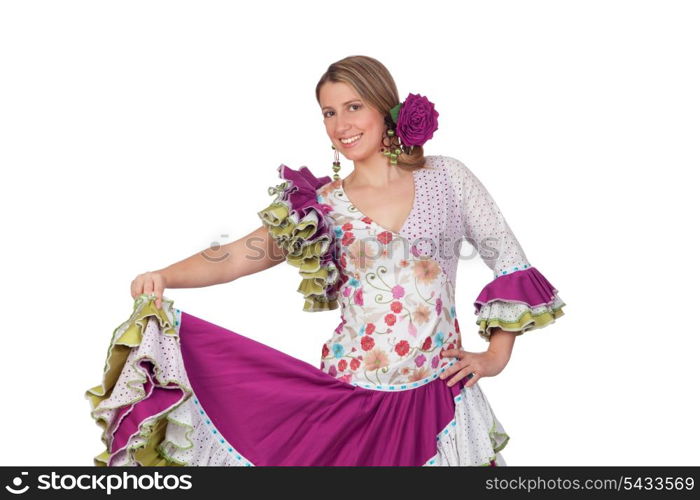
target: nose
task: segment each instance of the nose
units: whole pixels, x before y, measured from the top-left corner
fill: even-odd
[[[336,138],[344,136],[350,129],[351,125],[348,120],[343,114],[339,114],[335,122],[335,128],[334,132]]]

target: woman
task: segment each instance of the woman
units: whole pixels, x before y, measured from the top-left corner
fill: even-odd
[[[334,179],[314,176],[306,166],[296,170],[280,164],[278,170],[283,183],[269,189],[274,201],[260,213],[261,227],[223,249],[237,258],[224,265],[197,254],[161,270],[138,275],[130,288],[135,301],[133,315],[115,330],[109,351],[102,384],[87,391],[94,419],[102,426],[105,451],[95,459],[95,465],[506,465],[500,451],[509,439],[477,383],[482,378],[500,374],[509,359],[516,335],[548,325],[564,313],[556,289],[529,262],[489,192],[461,161],[447,156],[424,156],[422,146],[437,128],[437,112],[427,98],[412,94],[402,103],[391,75],[377,59],[354,55],[332,64],[317,84],[316,95],[335,154]],[[274,266],[285,260],[299,269],[305,312],[340,310],[340,323],[322,347],[321,369],[175,308],[163,294],[166,288],[198,287],[227,282]],[[485,352],[463,351],[454,297],[456,271],[461,244],[465,237],[495,274],[475,302],[479,335],[490,344]],[[354,163],[353,173],[340,180],[338,151]],[[254,241],[264,241],[264,258],[247,259]]]

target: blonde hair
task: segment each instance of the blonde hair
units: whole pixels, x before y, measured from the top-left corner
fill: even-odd
[[[361,98],[381,113],[385,118],[386,128],[395,128],[390,112],[392,108],[401,102],[395,82],[387,68],[380,61],[368,56],[356,55],[346,57],[331,64],[316,85],[316,98],[320,105],[320,90],[322,85],[327,82],[339,83],[343,82],[354,88]],[[422,146],[414,146],[410,155],[402,152],[397,158],[397,166],[403,167],[408,170],[412,170],[424,167],[426,162]],[[399,144],[397,134],[390,138],[384,133],[383,145],[389,144],[392,151],[397,148]]]

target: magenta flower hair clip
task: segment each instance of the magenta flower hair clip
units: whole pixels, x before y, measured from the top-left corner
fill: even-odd
[[[390,137],[396,135],[399,140],[399,146],[393,151],[389,148],[384,151],[384,155],[390,157],[391,164],[396,165],[398,157],[401,153],[410,154],[415,146],[422,146],[433,137],[433,133],[438,129],[438,118],[439,114],[435,109],[434,104],[425,97],[418,94],[409,93],[408,97],[390,110],[390,114],[392,123],[387,122],[390,126],[386,134]],[[395,126],[395,131],[390,127]]]

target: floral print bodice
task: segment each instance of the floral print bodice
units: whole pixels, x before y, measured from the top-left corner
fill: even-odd
[[[297,291],[305,295],[304,310],[312,312],[340,309],[340,322],[322,347],[320,370],[348,383],[377,390],[407,390],[433,380],[443,367],[457,361],[452,357],[440,357],[443,350],[462,347],[455,297],[456,272],[464,239],[472,245],[482,260],[493,272],[494,279],[484,287],[474,303],[479,335],[489,342],[493,329],[509,331],[516,335],[548,325],[564,314],[558,292],[536,268],[532,267],[495,201],[477,177],[459,160],[446,156],[425,156],[425,166],[412,172],[415,194],[411,211],[398,233],[385,228],[358,209],[344,191],[341,179],[318,178],[305,166],[296,171],[283,164],[278,169],[284,182],[268,191],[278,196],[268,207],[258,213],[278,244],[287,250],[287,262],[298,268],[303,279]]]
[[[407,384],[429,378],[450,361],[440,357],[441,350],[461,346],[459,328],[454,301],[454,282],[431,255],[422,253],[408,233],[396,233],[384,228],[356,208],[345,194],[340,179],[319,190],[319,201],[332,207],[328,214],[335,222],[333,229],[338,240],[342,284],[339,291],[342,320],[331,337],[322,345],[321,369],[344,381],[361,385],[384,386]],[[415,223],[416,202],[402,231]],[[422,184],[416,181],[416,191]],[[416,192],[416,201],[421,199]]]

